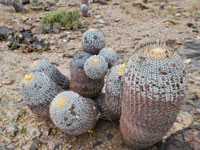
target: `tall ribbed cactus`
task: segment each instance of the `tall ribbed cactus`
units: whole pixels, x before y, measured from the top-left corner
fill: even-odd
[[[174,122],[177,116],[181,102],[183,101],[184,96],[187,85],[187,78],[186,67],[183,62],[182,58],[177,52],[166,46],[161,43],[148,43],[148,44],[138,47],[135,52],[129,60],[126,67],[124,81],[123,85],[122,108],[122,112],[120,122],[120,129],[124,142],[128,145],[132,147],[136,150],[146,148],[160,141],[167,132]]]
[[[117,65],[111,68],[110,72],[108,74],[105,84],[106,84],[105,89],[105,96],[100,95],[100,98],[97,99],[99,108],[103,115],[104,115],[110,120],[116,120],[120,118],[121,112],[121,100],[123,88],[123,80],[122,80],[125,69],[125,64],[121,64],[123,65]]]
[[[82,51],[74,56],[70,63],[70,74],[71,78],[70,87],[71,90],[76,92],[80,94],[80,95],[84,97],[93,98],[97,97],[102,90],[102,89],[104,85],[104,76],[100,79],[98,79],[94,80],[88,77],[85,73],[84,68],[84,64],[91,55],[92,54],[87,53]]]

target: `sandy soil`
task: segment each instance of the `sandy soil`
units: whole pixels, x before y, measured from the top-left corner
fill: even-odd
[[[33,143],[32,138],[36,137],[42,142],[40,150],[67,149],[78,149],[85,150],[90,149],[101,150],[130,150],[123,143],[120,135],[118,122],[99,121],[95,129],[91,140],[88,134],[76,137],[66,135],[55,128],[52,124],[37,118],[27,107],[21,97],[21,82],[29,67],[33,60],[39,58],[45,58],[56,64],[60,71],[69,77],[69,63],[72,58],[63,57],[63,53],[73,52],[75,53],[81,50],[81,31],[64,31],[58,34],[36,34],[36,36],[46,39],[51,43],[51,50],[46,52],[39,53],[35,52],[31,53],[22,53],[16,50],[11,52],[6,46],[6,42],[0,42],[0,129],[0,147],[6,145],[12,149],[23,149],[28,150]],[[82,18],[83,21],[90,23],[90,27],[101,28],[105,34],[106,40],[106,46],[111,47],[120,55],[120,62],[125,61],[131,54],[135,45],[140,42],[159,39],[168,40],[168,39],[175,40],[180,44],[189,39],[195,39],[200,38],[199,33],[194,32],[185,24],[190,23],[196,24],[200,30],[200,19],[196,13],[200,8],[199,0],[181,0],[183,1],[169,0],[165,5],[165,10],[159,10],[160,1],[156,0],[146,5],[149,9],[141,10],[138,6],[132,6],[133,0],[114,0],[108,2],[108,5],[103,5],[92,3],[90,7],[95,13],[87,18]],[[26,27],[28,22],[36,26],[40,24],[38,21],[46,12],[33,12],[25,14],[15,13],[12,8],[0,6],[0,25],[12,27],[17,31],[22,27]],[[193,123],[200,123],[192,118],[196,115],[191,111],[186,111],[182,110],[172,131],[173,132],[177,130]],[[191,98],[200,87],[190,83],[188,95],[186,101],[192,101]],[[72,2],[72,0],[66,2],[62,0],[54,7],[58,9],[73,9],[67,5]],[[70,36],[62,39],[60,37],[65,32]],[[190,76],[195,78],[200,75],[198,74],[190,74]],[[181,13],[180,17],[175,13]],[[90,142],[93,142],[93,148]]]

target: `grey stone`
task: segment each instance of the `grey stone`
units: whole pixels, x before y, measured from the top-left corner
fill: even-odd
[[[37,148],[41,148],[40,147],[42,143],[43,142],[39,141],[36,137],[35,139],[34,137],[32,145],[30,146],[29,150],[40,150]]]
[[[200,98],[198,101],[197,99],[194,103],[195,107],[200,108]]]
[[[104,0],[98,0],[98,3],[102,5],[107,5],[108,3]]]
[[[78,52],[76,51],[71,51],[73,50],[64,52],[63,57],[66,57],[71,58]]]
[[[16,12],[26,12],[27,11],[23,6],[21,3],[14,3],[13,6]]]
[[[181,110],[188,111],[190,111],[194,108],[190,105],[182,105],[181,108]]]
[[[107,135],[107,139],[110,140],[114,138],[113,134],[109,133]]]
[[[69,3],[68,6],[73,7],[79,6],[79,4],[77,3]]]
[[[192,59],[190,63],[190,67],[188,69],[189,72],[200,72],[200,61],[195,59]]]
[[[35,11],[40,11],[44,10],[44,7],[40,6],[33,6],[29,8]]]
[[[182,46],[178,49],[180,53],[181,54],[187,57],[188,58],[200,57],[200,40],[196,40],[195,42],[194,40],[192,41],[185,42],[183,46]]]
[[[181,17],[181,14],[180,13],[176,13],[176,17]]]
[[[199,33],[199,30],[197,29],[193,29],[192,32]]]
[[[1,147],[2,150],[8,150],[7,145],[6,144],[2,144]]]
[[[199,115],[200,113],[200,108],[197,108],[196,110]]]
[[[22,0],[22,3],[23,5],[30,4],[30,0]]]
[[[125,7],[124,6],[120,6],[120,9],[125,9]]]
[[[14,29],[13,28],[9,28],[5,26],[0,26],[0,41],[8,39],[9,36],[13,34],[14,34]]]

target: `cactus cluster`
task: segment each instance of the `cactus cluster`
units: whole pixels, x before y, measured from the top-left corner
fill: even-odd
[[[187,71],[181,56],[175,51],[161,42],[149,43],[139,46],[126,64],[115,65],[118,58],[117,53],[110,48],[105,47],[105,38],[103,32],[98,29],[93,29],[85,32],[82,37],[82,42],[83,50],[74,56],[70,63],[70,80],[59,71],[56,67],[46,60],[42,59],[34,61],[29,70],[29,74],[25,76],[22,88],[22,97],[33,112],[44,117],[49,116],[55,125],[67,134],[76,136],[85,133],[95,127],[99,116],[99,111],[110,120],[115,120],[120,119],[120,132],[125,143],[133,149],[138,150],[147,148],[162,140],[162,139],[174,122],[184,96],[187,85]],[[107,73],[107,77],[105,83],[105,93],[101,93],[104,85],[104,79]],[[71,91],[65,91],[69,89],[69,86]]]
[[[133,149],[143,149],[148,147],[160,141],[167,132],[174,122],[176,118],[181,103],[184,97],[184,95],[187,85],[186,67],[183,62],[182,58],[177,52],[166,46],[160,42],[154,43],[149,43],[138,48],[134,54],[130,58],[126,66],[123,85],[122,107],[120,123],[120,130],[125,143],[128,145],[133,147]]]
[[[97,29],[89,29],[89,30],[84,33],[83,32],[82,41],[82,47],[84,51],[80,52],[74,56],[70,63],[70,70],[71,82],[70,88],[74,91],[85,97],[92,98],[94,98],[98,96],[101,92],[104,85],[104,78],[107,73],[109,64],[110,64],[111,67],[117,60],[118,59],[112,59],[114,58],[107,56],[113,54],[113,56],[118,57],[116,56],[116,52],[112,51],[111,53],[107,53],[105,51],[105,54],[101,56],[99,53],[102,49],[108,49],[110,48],[105,48],[105,39],[104,34],[101,30]]]
[[[109,56],[111,55],[115,56],[115,52],[109,53],[103,52],[102,55],[98,55],[99,51],[104,48],[105,40],[104,35],[102,31],[97,29],[91,30],[85,32],[89,34],[83,34],[82,44],[86,38],[91,39],[89,38],[94,37],[92,42],[87,43],[89,41],[86,41],[86,46],[88,49],[84,48],[84,51],[80,52],[74,56],[70,63],[70,72],[71,80],[60,72],[54,65],[47,60],[41,59],[34,61],[28,70],[29,74],[25,76],[22,88],[22,96],[31,110],[40,116],[45,117],[50,116],[50,118],[57,127],[68,134],[77,136],[86,132],[94,128],[97,122],[98,111],[96,106],[96,102],[91,99],[97,97],[101,92],[104,85],[104,78],[108,70],[108,66],[112,67],[117,59]],[[70,89],[72,91],[65,91]],[[96,36],[100,36],[97,39]]]

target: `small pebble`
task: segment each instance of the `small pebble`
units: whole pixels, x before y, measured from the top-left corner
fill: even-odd
[[[197,29],[193,29],[192,32],[199,33],[199,30]]]
[[[181,14],[180,13],[176,13],[176,17],[181,17]]]
[[[109,133],[107,135],[107,139],[110,140],[114,138],[113,134]]]
[[[94,143],[93,144],[94,149],[95,147],[100,145],[104,143],[102,141],[98,141]]]
[[[29,150],[40,150],[37,148],[40,148],[42,143],[41,141],[40,141],[36,138],[33,139],[33,143],[30,147]]]

